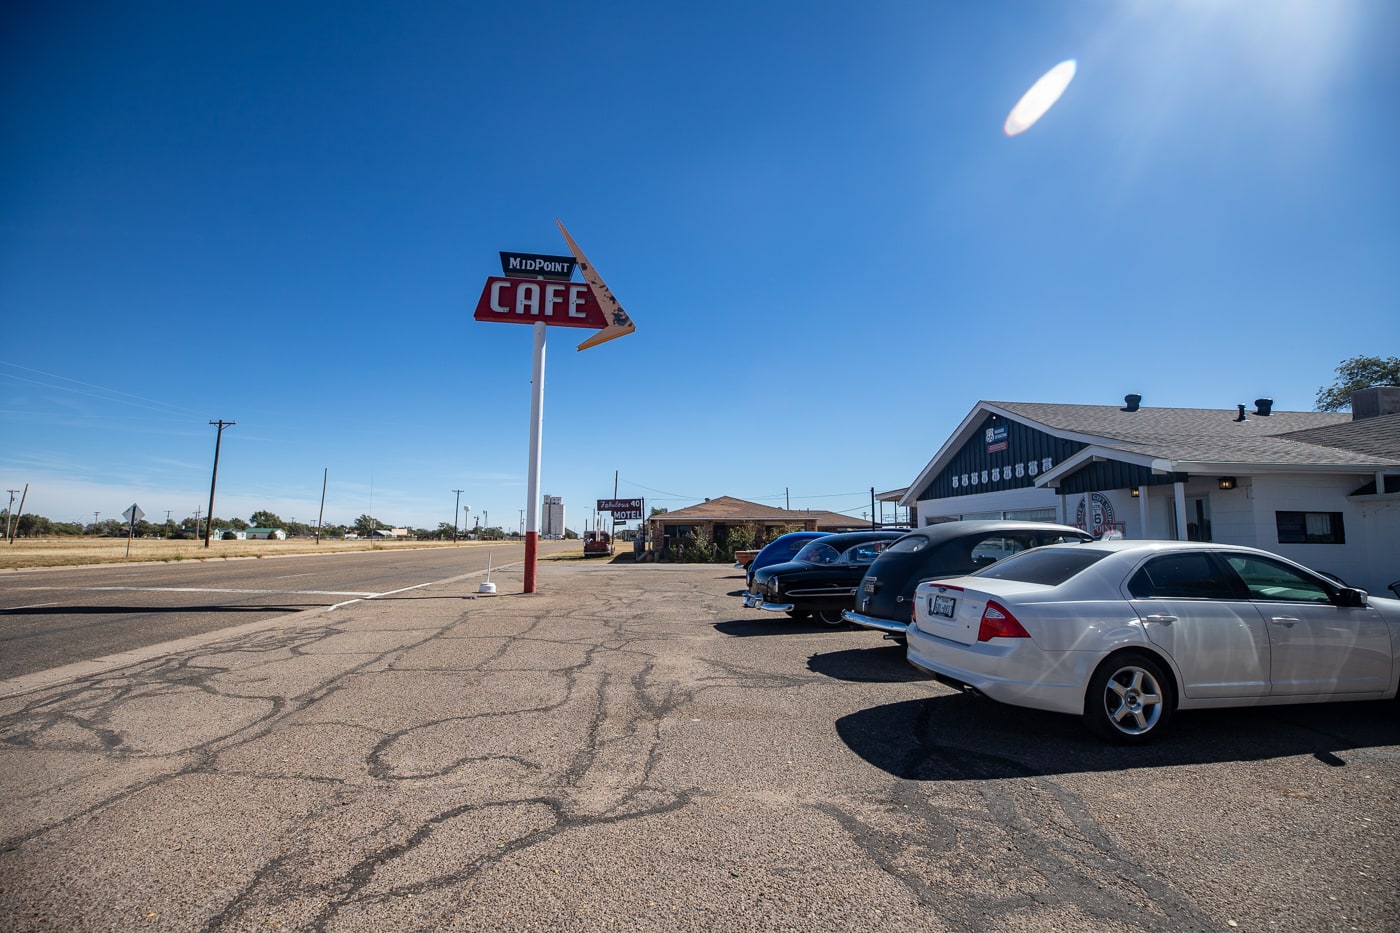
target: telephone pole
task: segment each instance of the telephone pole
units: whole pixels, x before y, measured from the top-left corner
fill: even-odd
[[[6,513],[6,539],[10,540],[10,535],[11,521],[13,517],[13,507],[15,498],[19,491],[14,489],[7,490],[9,494],[9,503]]]
[[[460,496],[463,490],[459,489],[454,489],[453,491],[456,495],[454,506],[453,539],[455,544],[458,540],[458,530],[457,517],[460,510]]]
[[[209,425],[217,425],[216,446],[211,482],[211,488],[204,543],[205,548],[209,548],[212,534],[212,523],[219,456],[222,432],[226,427],[233,426],[236,422],[225,422],[221,419],[217,421],[210,421]]]

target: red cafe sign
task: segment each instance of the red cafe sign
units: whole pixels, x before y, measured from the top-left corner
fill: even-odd
[[[526,323],[531,325],[539,320],[551,325],[603,329],[610,325],[587,283],[489,277],[474,312],[474,320]]]

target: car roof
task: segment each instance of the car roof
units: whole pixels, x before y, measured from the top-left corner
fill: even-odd
[[[909,533],[924,536],[932,542],[939,542],[969,535],[1000,531],[1007,532],[1048,531],[1063,533],[1083,533],[1082,529],[1060,524],[1022,520],[964,520],[939,523],[926,526]]]
[[[1164,540],[1114,539],[1070,544],[1059,544],[1047,546],[1053,548],[1066,547],[1099,550],[1111,553],[1134,552],[1148,553],[1166,551],[1203,550],[1228,551],[1251,554],[1262,554],[1272,557],[1282,556],[1253,547],[1212,542]]]
[[[823,543],[827,544],[839,550],[861,543],[876,540],[900,538],[909,533],[903,530],[878,530],[872,530],[832,534],[821,539]]]

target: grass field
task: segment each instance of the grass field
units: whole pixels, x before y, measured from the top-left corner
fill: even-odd
[[[12,545],[0,539],[0,569],[16,569],[130,562],[257,558],[297,554],[366,551],[434,547],[499,547],[513,542],[485,541],[382,541],[326,539],[318,544],[314,539],[214,541],[206,549],[202,540],[131,539],[129,553],[127,539],[88,537],[54,537],[35,539],[16,539]],[[572,552],[565,552],[557,557],[567,557]]]

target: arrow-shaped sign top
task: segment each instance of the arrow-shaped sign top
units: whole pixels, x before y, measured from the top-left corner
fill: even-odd
[[[580,351],[635,331],[635,325],[578,246],[560,220],[556,217],[556,222],[585,280],[609,322],[608,326],[580,344],[577,349]]]

